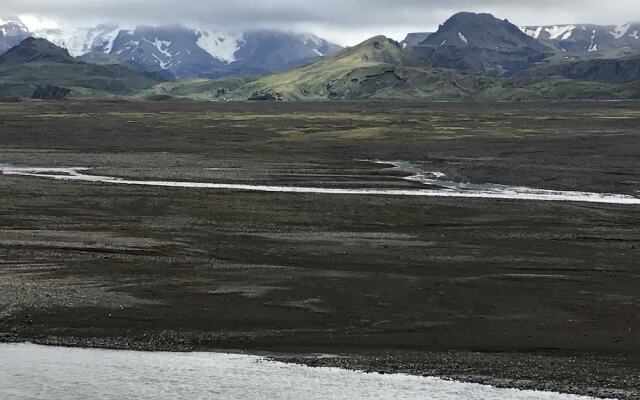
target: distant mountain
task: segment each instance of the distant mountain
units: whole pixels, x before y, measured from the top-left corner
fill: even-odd
[[[113,42],[120,31],[117,26],[108,24],[102,24],[94,27],[86,28],[62,28],[33,30],[28,33],[34,37],[46,39],[57,46],[67,49],[72,56],[77,57],[92,52],[111,53]]]
[[[241,74],[237,71],[243,71],[258,74],[264,74],[283,71],[326,56],[334,54],[343,48],[311,34],[301,34],[273,31],[262,30],[247,32],[243,35],[240,46],[234,54],[235,60],[229,65],[236,76]]]
[[[29,37],[23,41],[17,46],[13,47],[0,57],[0,66],[7,67],[14,66],[18,66],[29,63],[42,62],[49,62],[71,64],[76,62],[74,58],[70,56],[69,52],[65,49],[56,46],[52,43],[46,40]]]
[[[279,74],[268,76],[250,84],[244,88],[247,96],[263,95],[271,92],[284,99],[352,99],[375,98],[378,91],[391,87],[405,80],[399,73],[399,69],[411,63],[410,59],[403,53],[399,44],[383,36],[377,36],[355,47],[346,49],[335,55],[303,67]]]
[[[506,20],[500,20],[489,14],[464,13],[457,13],[439,27],[437,32],[429,36],[418,45],[413,48],[415,52],[431,62],[435,67],[461,69],[494,76],[509,76],[528,67],[535,62],[541,61],[554,51],[551,47],[525,34],[516,26]]]
[[[168,78],[211,77],[235,75],[265,74],[282,71],[339,51],[341,47],[313,35],[274,31],[251,31],[235,34],[218,32],[214,30],[176,25],[155,26],[140,26],[130,30],[110,24],[103,24],[93,27],[73,29],[61,28],[29,31],[18,19],[14,19],[22,28],[3,44],[4,36],[0,36],[0,54],[12,47],[29,35],[46,39],[60,47],[66,48],[72,56],[100,63],[113,63],[116,59],[145,71],[161,73]],[[0,32],[9,31],[9,25],[4,29],[0,24]]]
[[[23,40],[29,36],[28,28],[16,17],[0,17],[0,55],[18,44]]]
[[[120,30],[110,46],[109,52],[97,52],[102,54],[106,53],[143,70],[163,73],[169,78],[181,78],[208,75],[221,75],[226,65],[225,61],[215,58],[206,50],[198,45],[199,33],[193,30],[176,25],[157,27],[145,26],[139,27],[132,31]]]
[[[30,97],[38,87],[49,86],[70,89],[73,96],[80,97],[100,97],[116,95],[131,95],[148,88],[162,81],[162,77],[149,73],[144,73],[125,65],[97,65],[80,62],[73,58],[66,49],[59,47],[44,39],[38,39],[30,37],[0,56],[0,97]]]
[[[629,46],[636,46],[640,47],[640,23],[629,23],[621,26],[584,24],[572,25],[536,26],[524,26],[519,28],[528,35],[536,39],[550,42],[563,51],[570,53],[601,53]]]
[[[340,47],[317,37],[308,35],[270,31],[254,31],[235,36],[202,30],[195,30],[176,25],[157,27],[139,27],[133,31],[121,31],[113,42],[109,54],[119,59],[148,71],[161,72],[175,78],[231,76],[236,75],[259,75],[282,71],[312,60],[338,51]]]
[[[411,33],[400,44],[383,36],[376,36],[356,46],[344,49],[312,35],[272,31],[252,31],[239,34],[226,34],[203,28],[191,28],[178,25],[142,26],[129,30],[112,25],[101,25],[84,29],[53,29],[30,32],[16,19],[5,19],[0,27],[4,43],[29,34],[50,38],[56,45],[44,39],[26,39],[0,57],[0,96],[29,96],[39,86],[71,89],[71,96],[174,96],[205,100],[330,100],[411,99],[440,100],[623,99],[640,97],[640,24],[627,24],[621,27],[588,25],[521,28],[488,14],[458,13],[449,19],[434,33]]]
[[[536,69],[525,70],[514,77],[507,78],[491,77],[462,70],[434,68],[429,63],[401,44],[382,36],[377,36],[358,45],[312,63],[286,72],[255,78],[178,81],[160,84],[144,93],[148,95],[165,95],[204,100],[318,101],[337,100],[447,100],[451,101],[575,99],[624,99],[640,97],[640,84],[634,81],[633,62],[620,66],[630,71],[616,78],[602,78],[599,74],[589,75],[590,68],[577,65],[573,67],[583,72],[574,74],[560,70],[543,71],[546,66],[567,66],[573,63],[540,64],[540,74],[526,74]]]
[[[233,80],[191,81],[162,84],[152,89],[151,93],[212,100],[277,100],[298,101],[395,99],[399,100],[420,99],[443,100],[460,100],[468,98],[494,84],[495,79],[477,76],[463,71],[432,68],[403,50],[401,44],[383,36],[377,36],[358,45],[312,63],[286,72],[243,81]]]

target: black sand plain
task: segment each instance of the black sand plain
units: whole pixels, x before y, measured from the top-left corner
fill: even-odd
[[[202,350],[247,351],[289,361],[376,371],[434,375],[501,386],[541,389],[628,399],[640,399],[640,206],[480,199],[276,193],[224,190],[127,186],[0,175],[0,340],[141,350]],[[640,103],[499,103],[493,104],[331,103],[319,104],[72,101],[57,103],[0,103],[0,164],[48,167],[87,167],[95,174],[144,179],[335,187],[418,188],[420,184],[401,179],[407,174],[373,162],[403,160],[460,182],[497,183],[551,189],[617,193],[640,196]]]

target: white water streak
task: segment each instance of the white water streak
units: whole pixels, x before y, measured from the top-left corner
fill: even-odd
[[[312,194],[353,195],[402,196],[493,199],[516,200],[549,201],[580,202],[631,205],[640,205],[640,198],[619,194],[606,194],[586,192],[543,190],[524,187],[484,184],[471,184],[443,181],[435,178],[443,177],[438,173],[428,173],[420,172],[415,175],[404,179],[420,182],[435,189],[384,189],[362,188],[329,188],[306,186],[255,185],[248,184],[214,183],[178,181],[139,180],[87,174],[82,172],[89,170],[85,168],[45,168],[0,166],[0,172],[5,175],[44,178],[65,181],[76,181],[109,184],[180,188],[187,188],[265,192]],[[381,163],[394,165],[398,168],[403,169],[400,163]]]

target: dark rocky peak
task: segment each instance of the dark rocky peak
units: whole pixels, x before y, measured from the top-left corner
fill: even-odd
[[[12,48],[0,57],[0,65],[17,65],[36,62],[74,63],[76,62],[66,49],[61,48],[46,40],[29,37],[16,46]]]

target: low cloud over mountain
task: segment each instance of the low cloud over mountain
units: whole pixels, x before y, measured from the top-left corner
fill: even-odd
[[[67,23],[81,21],[83,26],[108,21],[121,24],[129,22],[157,25],[176,22],[214,26],[226,31],[235,30],[242,31],[260,28],[306,30],[312,28],[315,33],[334,41],[338,38],[344,40],[339,44],[352,45],[368,36],[375,29],[377,33],[406,32],[421,29],[436,30],[440,21],[457,11],[481,11],[505,16],[518,25],[546,25],[566,23],[621,23],[640,18],[640,3],[636,0],[610,0],[604,8],[601,0],[567,0],[560,2],[554,0],[524,1],[502,0],[358,0],[342,1],[338,0],[312,1],[274,0],[252,1],[248,0],[226,1],[176,0],[106,0],[98,1],[76,0],[61,0],[53,2],[48,0],[3,0],[2,13],[11,15],[30,14]]]

